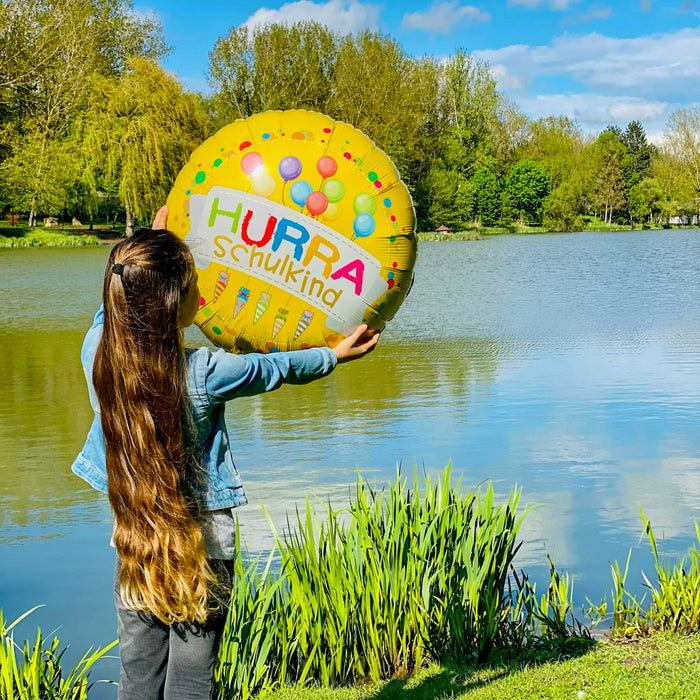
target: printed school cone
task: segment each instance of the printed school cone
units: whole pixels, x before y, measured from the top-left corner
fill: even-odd
[[[240,287],[236,302],[233,317],[236,318],[247,302],[250,294],[250,290],[244,287]]]
[[[226,271],[221,271],[217,279],[215,286],[214,301],[218,299],[226,288],[230,274]]]
[[[297,340],[298,338],[304,331],[308,326],[314,316],[313,312],[309,310],[305,310],[299,320],[294,337],[294,340]]]
[[[267,292],[262,292],[260,297],[256,305],[254,319],[253,324],[257,323],[262,315],[268,307],[271,294]]]
[[[273,327],[273,332],[272,337],[275,338],[287,320],[288,310],[280,308],[277,315],[274,320]]]

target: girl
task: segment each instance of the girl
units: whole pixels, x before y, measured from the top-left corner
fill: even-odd
[[[103,302],[85,339],[81,355],[95,417],[85,445],[72,470],[97,489],[107,491],[114,515],[113,543],[116,549],[115,590],[120,646],[119,700],[191,700],[212,697],[217,648],[226,615],[226,588],[235,551],[235,526],[231,509],[247,502],[233,462],[224,417],[224,404],[233,398],[270,391],[285,383],[303,384],[331,373],[337,363],[359,358],[374,349],[379,334],[367,337],[364,325],[333,349],[323,348],[266,355],[234,355],[221,350],[183,348],[183,329],[193,322],[200,297],[193,258],[185,243],[163,228],[168,210],[160,209],[152,229],[142,229],[113,248],[104,277]]]

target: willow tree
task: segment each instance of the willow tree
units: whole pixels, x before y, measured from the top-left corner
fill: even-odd
[[[29,210],[29,224],[34,225],[38,211],[50,213],[62,209],[60,189],[64,191],[64,200],[70,200],[75,181],[67,176],[66,151],[70,151],[74,124],[87,104],[88,91],[94,75],[114,76],[119,74],[129,57],[135,55],[161,56],[165,50],[157,21],[133,13],[130,2],[120,0],[9,0],[0,5],[0,112],[3,162],[1,176],[5,190],[15,193],[13,207]],[[72,158],[70,170],[76,170],[78,158]]]
[[[198,96],[184,91],[182,85],[155,62],[144,58],[131,59],[124,75],[118,79],[97,77],[94,83],[90,110],[86,114],[81,128],[87,169],[96,188],[115,189],[126,212],[127,236],[131,233],[137,220],[147,223],[164,202],[178,172],[187,160],[192,150],[206,138],[209,132],[207,119]]]

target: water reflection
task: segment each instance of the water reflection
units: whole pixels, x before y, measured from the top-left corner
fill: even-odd
[[[525,521],[519,564],[545,577],[545,551],[575,574],[577,599],[598,599],[609,583],[608,560],[624,558],[641,531],[640,505],[671,552],[684,551],[694,537],[693,519],[700,517],[700,231],[500,237],[477,243],[421,244],[415,287],[374,354],[361,362],[342,367],[326,380],[232,403],[226,415],[251,505],[239,511],[242,532],[250,551],[266,550],[273,541],[260,501],[278,529],[309,493],[340,507],[352,496],[358,470],[376,485],[393,480],[398,464],[410,480],[414,467],[436,476],[451,459],[454,473],[469,490],[490,478],[501,499],[518,483],[524,504],[542,504]],[[0,375],[0,555],[4,567],[0,582],[0,602],[10,615],[53,598],[58,609],[52,619],[66,623],[66,636],[77,648],[111,640],[109,513],[106,500],[69,474],[69,465],[82,444],[91,417],[79,361],[81,337],[98,303],[106,248],[83,251],[0,251],[0,336],[4,370]],[[650,560],[644,548],[635,550],[631,576]],[[204,342],[196,329],[187,333],[192,344]],[[92,608],[91,623],[84,622],[83,605]]]

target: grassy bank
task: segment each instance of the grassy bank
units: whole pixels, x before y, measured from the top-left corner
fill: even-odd
[[[0,248],[35,247],[69,247],[98,245],[102,242],[108,242],[124,236],[124,226],[114,229],[110,226],[97,227],[91,232],[88,226],[64,226],[60,228],[50,228],[40,227],[32,228],[22,225],[11,226],[0,224]]]
[[[505,659],[481,665],[467,664],[432,665],[406,680],[397,680],[351,688],[329,689],[286,689],[274,693],[275,700],[390,700],[404,698],[408,700],[521,700],[525,698],[545,698],[555,700],[660,700],[700,698],[700,639],[696,636],[660,635],[632,643],[595,642],[585,647],[565,649],[555,647],[538,654],[523,654],[517,658]]]
[[[469,241],[482,240],[486,237],[507,234],[553,234],[567,232],[605,232],[684,229],[698,228],[694,226],[672,226],[657,224],[607,224],[593,217],[582,217],[580,226],[571,231],[565,231],[550,229],[541,225],[514,224],[495,226],[475,226],[446,234],[439,234],[433,231],[420,232],[416,234],[420,241],[443,241],[448,240]]]

